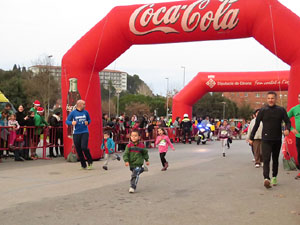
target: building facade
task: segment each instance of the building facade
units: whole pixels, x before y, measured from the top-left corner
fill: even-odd
[[[236,103],[238,107],[249,104],[253,109],[257,109],[262,107],[267,101],[267,92],[224,92],[223,95],[225,97]],[[278,98],[277,100],[277,104],[286,108],[287,106],[288,92],[286,91],[280,91],[282,92],[277,91]]]
[[[42,65],[35,65],[28,68],[28,70],[30,70],[33,74],[44,73],[48,73],[48,70],[52,76],[58,80],[59,79],[60,81],[61,75],[61,68],[60,66]]]
[[[105,88],[108,88],[109,83],[111,82],[114,88],[118,91],[126,91],[127,89],[127,73],[125,72],[115,70],[111,70],[105,69],[103,71],[99,72],[100,82]]]

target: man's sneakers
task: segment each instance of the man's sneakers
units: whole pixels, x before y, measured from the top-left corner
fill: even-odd
[[[135,191],[135,189],[131,187],[129,189],[129,193],[134,193]]]
[[[225,157],[225,153],[223,153],[223,157]]]
[[[300,180],[300,172],[295,178],[295,179]]]
[[[92,170],[93,169],[92,164],[91,164],[87,166],[87,170]]]
[[[101,167],[105,170],[108,170],[108,167],[106,166]]]
[[[271,184],[270,180],[269,179],[265,179],[264,182],[264,184],[265,188],[270,189],[272,187]]]
[[[116,156],[116,158],[119,162],[121,158],[120,157],[117,153]]]
[[[255,164],[255,168],[260,168],[260,164],[256,163],[258,164]]]
[[[274,186],[278,185],[277,184],[277,177],[273,177],[271,181],[271,184]]]

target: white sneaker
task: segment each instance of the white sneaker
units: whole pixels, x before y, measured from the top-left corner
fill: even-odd
[[[135,191],[131,186],[129,189],[129,193],[134,193]]]
[[[253,157],[252,162],[255,162],[255,159]]]
[[[260,164],[255,164],[255,168],[259,168],[260,166]]]

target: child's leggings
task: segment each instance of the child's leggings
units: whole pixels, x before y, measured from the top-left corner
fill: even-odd
[[[222,153],[225,153],[225,147],[227,146],[227,142],[228,138],[223,138],[225,139],[221,139],[222,151]]]
[[[13,145],[15,141],[16,137],[16,131],[10,131],[9,138],[9,145]]]
[[[160,152],[160,157],[163,168],[164,167],[166,162],[167,162],[165,158],[166,154],[166,152],[162,152],[161,154]]]

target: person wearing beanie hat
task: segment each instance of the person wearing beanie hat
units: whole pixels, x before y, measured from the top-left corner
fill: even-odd
[[[33,159],[37,159],[36,151],[36,147],[37,147],[40,141],[40,136],[43,130],[43,127],[48,126],[48,124],[45,120],[43,116],[44,110],[45,109],[41,107],[37,107],[37,112],[34,117],[34,121],[35,127],[36,127],[34,132],[33,147],[31,153],[31,158]]]
[[[39,106],[40,108],[40,102],[37,100],[36,99],[33,103],[33,107],[29,110],[35,112],[35,116],[37,114],[38,108]]]
[[[91,170],[92,168],[92,163],[93,163],[92,159],[88,146],[89,135],[88,126],[91,122],[91,120],[88,111],[85,110],[85,101],[83,100],[78,100],[76,104],[76,109],[71,112],[68,116],[66,122],[67,125],[73,125],[74,127],[73,140],[76,150],[77,153],[81,163],[81,169],[86,169]],[[86,157],[88,164],[88,166],[87,166],[85,158]]]

